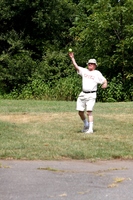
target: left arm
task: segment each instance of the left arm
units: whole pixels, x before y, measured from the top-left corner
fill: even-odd
[[[107,80],[105,79],[104,83],[103,81],[102,87],[103,89],[107,88]]]

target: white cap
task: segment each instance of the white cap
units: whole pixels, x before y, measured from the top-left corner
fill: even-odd
[[[97,67],[97,63],[96,59],[89,59],[87,63],[87,65],[90,63],[92,63],[96,65]]]

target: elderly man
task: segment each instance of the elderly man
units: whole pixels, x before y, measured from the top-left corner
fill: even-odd
[[[94,105],[95,105],[96,99],[97,85],[100,84],[101,84],[103,89],[107,87],[107,81],[100,71],[96,70],[97,64],[96,60],[94,59],[90,59],[87,64],[88,68],[79,67],[75,60],[73,52],[69,52],[69,55],[75,68],[76,69],[78,74],[82,77],[82,91],[79,95],[77,101],[77,108],[79,115],[81,119],[84,123],[84,126],[82,132],[84,132],[87,134],[93,133],[93,115],[92,113]],[[87,120],[85,113],[85,109],[88,117],[88,119]]]

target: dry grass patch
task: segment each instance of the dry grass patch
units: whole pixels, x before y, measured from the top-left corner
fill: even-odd
[[[113,120],[117,120],[119,122],[128,123],[132,123],[132,120],[133,114],[124,114],[126,113],[118,114],[116,113],[112,115],[113,114],[107,114],[103,113],[105,114],[99,114],[96,116],[103,118],[107,120],[108,119]]]
[[[3,114],[0,115],[0,120],[2,121],[14,123],[20,123],[18,124],[27,123],[37,122],[42,123],[42,122],[44,123],[48,123],[55,120],[60,122],[64,122],[64,120],[65,118],[65,121],[68,120],[70,121],[74,119],[72,118],[75,118],[75,113],[65,112],[67,113],[40,113],[36,114],[30,113],[18,113],[5,115]]]

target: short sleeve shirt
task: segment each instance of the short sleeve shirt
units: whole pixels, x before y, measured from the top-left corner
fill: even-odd
[[[87,68],[79,67],[79,71],[78,73],[82,78],[82,90],[85,91],[96,91],[97,89],[97,85],[99,84],[103,84],[106,79],[105,78],[100,71],[97,70],[89,71]]]

